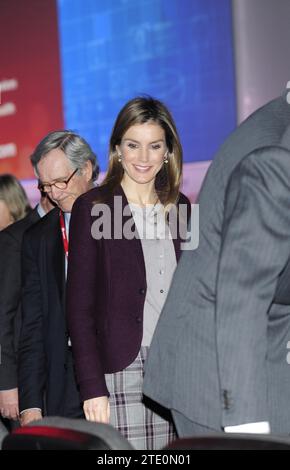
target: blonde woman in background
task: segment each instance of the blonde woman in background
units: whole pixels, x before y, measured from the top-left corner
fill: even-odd
[[[27,196],[23,188],[17,179],[17,178],[10,174],[2,174],[0,177],[0,231],[7,227],[9,225],[25,217],[31,209]]]

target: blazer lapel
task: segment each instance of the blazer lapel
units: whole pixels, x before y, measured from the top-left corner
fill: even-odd
[[[191,208],[190,204],[188,200],[184,200],[184,196],[180,194],[178,203],[178,207],[179,211],[176,212],[177,220],[174,224],[177,232],[174,236],[173,240],[176,256],[177,263],[179,261],[181,254],[181,243],[186,242],[187,232],[189,222],[191,215]],[[185,215],[182,211],[185,204],[187,205],[187,210]]]
[[[128,240],[128,239],[123,238],[122,243],[123,249],[127,250],[128,254],[134,252],[136,257],[136,265],[139,272],[142,277],[146,283],[146,274],[145,263],[142,246],[140,239],[135,236],[134,235],[133,239]],[[122,214],[124,214],[124,210],[129,204],[125,194],[121,185],[115,189],[114,196],[121,196],[122,200]],[[131,220],[132,226],[132,231],[136,230],[136,228],[131,210],[129,215],[128,212],[128,208],[125,213],[128,214],[122,217],[123,226]]]
[[[176,257],[176,261],[178,262],[180,258],[181,254],[180,244],[181,242],[179,235],[176,237],[174,237],[173,242],[175,250]]]
[[[62,304],[64,302],[65,284],[65,256],[62,241],[60,223],[59,225],[58,211],[56,211],[56,215],[53,220],[51,224],[50,230],[47,237],[47,249],[48,265],[50,264],[48,259],[51,259],[51,274],[49,273],[47,274],[55,280],[57,286],[60,299]]]

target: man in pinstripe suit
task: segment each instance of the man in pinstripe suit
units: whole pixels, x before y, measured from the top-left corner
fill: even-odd
[[[195,251],[184,251],[176,271],[170,291],[153,339],[145,371],[144,394],[172,410],[179,436],[186,436],[215,431],[290,434],[290,365],[287,361],[287,348],[290,344],[290,108],[285,94],[261,108],[248,118],[226,141],[216,156],[208,172],[199,197],[200,211],[200,245]]]

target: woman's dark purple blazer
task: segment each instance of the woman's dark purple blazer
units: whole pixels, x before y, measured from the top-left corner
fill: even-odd
[[[67,309],[68,323],[80,392],[83,400],[108,394],[104,374],[122,370],[134,361],[140,349],[143,331],[143,311],[146,292],[146,273],[141,243],[139,239],[94,239],[91,234],[92,223],[97,219],[90,214],[95,200],[101,196],[113,212],[114,196],[120,196],[123,208],[129,203],[120,185],[115,191],[114,195],[105,187],[95,188],[78,198],[73,207],[70,226],[69,259],[67,287]],[[180,240],[179,236],[174,242],[177,261],[180,256]],[[179,204],[185,204],[190,208],[189,200],[180,193]],[[133,214],[123,217],[123,223],[130,220]]]

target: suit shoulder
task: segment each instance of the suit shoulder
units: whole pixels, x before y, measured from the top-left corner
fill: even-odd
[[[15,240],[16,242],[21,243],[23,235],[26,231],[28,229],[39,220],[39,216],[36,209],[30,211],[24,218],[10,225],[0,233],[6,238],[10,238]]]
[[[232,192],[237,193],[241,185],[245,185],[255,187],[262,187],[267,190],[267,194],[273,198],[278,198],[286,192],[288,198],[289,198],[290,186],[290,151],[280,146],[266,146],[258,149],[248,154],[244,158],[232,173],[227,186],[227,193]]]
[[[252,151],[245,156],[241,161],[236,170],[241,171],[241,169],[246,169],[255,166],[259,169],[263,170],[263,167],[268,167],[274,165],[273,168],[279,169],[279,165],[289,172],[290,170],[290,150],[280,145],[268,145],[270,146],[261,147]]]
[[[289,125],[290,115],[290,106],[282,96],[271,101],[255,111],[243,121],[229,135],[223,143],[213,158],[213,162],[209,169],[209,173],[214,172],[217,166],[221,167],[223,174],[228,173],[225,168],[229,167],[229,172],[250,152],[259,148],[270,145],[279,145],[286,129]]]
[[[41,236],[49,227],[55,224],[58,220],[59,214],[59,209],[57,207],[50,211],[50,212],[40,219],[26,230],[24,235],[26,239],[33,239],[33,238]]]

